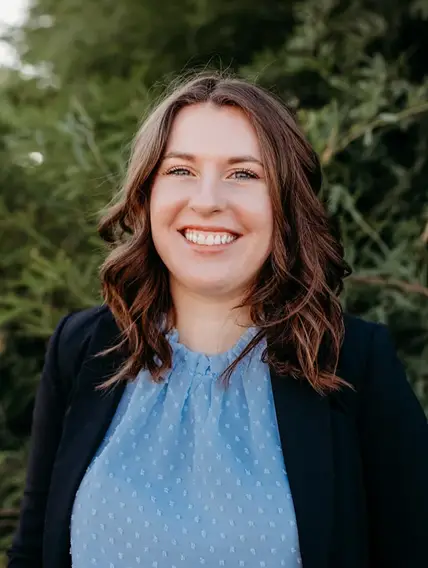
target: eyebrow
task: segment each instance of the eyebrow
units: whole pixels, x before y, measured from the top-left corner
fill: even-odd
[[[237,163],[248,162],[257,164],[263,166],[262,162],[256,158],[250,155],[243,155],[239,156],[229,157],[226,161],[227,164],[232,165]],[[177,158],[192,162],[197,162],[195,155],[189,153],[177,152],[170,152],[164,155],[164,159]]]

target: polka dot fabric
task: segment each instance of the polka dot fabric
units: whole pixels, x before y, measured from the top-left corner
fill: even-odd
[[[212,356],[192,352],[179,343],[176,330],[168,334],[173,350],[173,367],[163,384],[154,384],[144,370],[127,386],[106,436],[84,477],[76,496],[71,519],[71,551],[73,568],[89,568],[95,566],[106,568],[193,568],[200,566],[207,568],[295,568],[301,566],[295,515],[279,439],[268,366],[260,360],[264,345],[260,343],[237,367],[227,388],[220,385],[219,375],[245,347],[257,331],[251,327],[228,353]]]

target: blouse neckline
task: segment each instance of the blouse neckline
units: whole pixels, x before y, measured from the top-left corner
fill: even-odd
[[[186,367],[189,371],[193,371],[196,374],[207,375],[217,377],[237,358],[256,335],[258,331],[258,327],[248,327],[243,333],[236,343],[228,350],[224,352],[210,355],[200,352],[193,351],[180,342],[178,330],[175,328],[171,329],[166,335],[173,351],[173,368],[180,362],[185,361]]]

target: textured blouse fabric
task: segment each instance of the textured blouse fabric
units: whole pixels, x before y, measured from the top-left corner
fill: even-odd
[[[209,356],[191,351],[179,342],[176,330],[168,334],[173,353],[172,369],[161,384],[154,383],[146,371],[141,371],[135,380],[127,386],[105,438],[83,478],[75,499],[71,520],[71,551],[73,568],[194,568],[199,565],[208,568],[295,568],[301,566],[295,514],[280,443],[268,366],[262,362],[263,342],[244,358],[231,376],[229,386],[223,387],[218,376],[242,351],[257,331],[250,327],[230,351],[219,355]]]

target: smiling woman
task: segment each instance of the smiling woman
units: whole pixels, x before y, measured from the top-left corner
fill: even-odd
[[[9,568],[105,568],[178,568],[184,566],[270,568],[404,568],[428,565],[426,530],[428,523],[428,425],[385,328],[342,313],[339,297],[345,277],[350,271],[318,196],[322,178],[318,159],[287,108],[269,93],[248,82],[219,75],[203,75],[182,83],[152,112],[137,135],[123,189],[100,223],[100,233],[111,248],[100,272],[105,305],[65,316],[51,339],[35,408],[32,449],[20,524],[9,554]]]
[[[306,378],[319,393],[337,389],[344,381],[335,374],[343,332],[343,320],[337,295],[341,290],[343,277],[350,273],[340,244],[332,237],[326,214],[316,195],[322,185],[319,162],[288,109],[271,95],[258,87],[235,79],[220,80],[208,76],[199,78],[178,88],[155,109],[136,137],[132,158],[120,201],[110,209],[100,224],[100,234],[109,243],[126,243],[106,260],[101,272],[105,298],[126,336],[132,354],[120,370],[106,385],[135,374],[143,361],[155,380],[159,380],[172,364],[170,348],[158,324],[167,315],[169,325],[178,326],[181,337],[192,349],[219,353],[240,337],[243,328],[254,322],[260,331],[243,353],[242,358],[266,335],[269,345],[266,357],[278,372]],[[210,317],[211,336],[205,334],[207,301],[214,313]],[[324,351],[318,367],[313,366],[322,342]],[[239,356],[225,372],[225,378],[239,361]],[[207,243],[217,239],[223,241],[208,249]],[[178,321],[183,313],[194,315],[194,319],[187,315],[184,321]],[[136,290],[130,290],[129,282],[135,282]],[[203,317],[197,314],[201,300]]]

